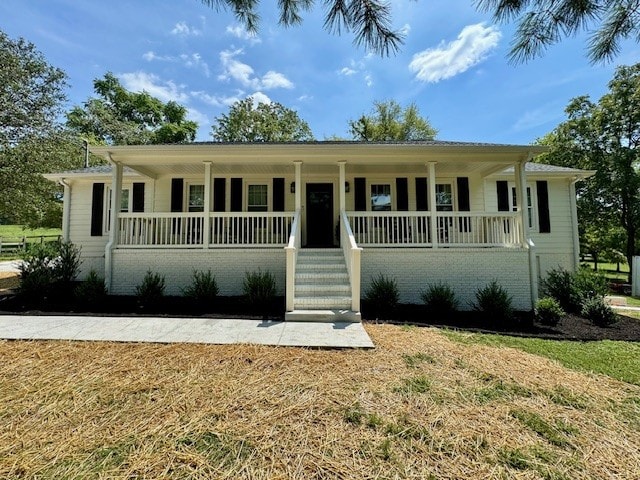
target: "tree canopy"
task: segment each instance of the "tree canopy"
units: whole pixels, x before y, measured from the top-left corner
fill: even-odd
[[[392,100],[384,102],[375,102],[371,115],[363,115],[358,119],[349,121],[350,132],[355,140],[364,141],[402,141],[433,140],[438,132],[426,118],[421,117],[417,106],[413,103],[403,109],[397,102]]]
[[[547,47],[584,30],[589,31],[588,56],[594,63],[610,59],[618,53],[620,40],[632,38],[640,42],[640,7],[637,0],[473,0],[478,9],[491,13],[496,20],[502,22],[516,21],[518,25],[509,58],[516,62],[526,61],[542,54]],[[329,32],[338,34],[351,31],[355,34],[354,43],[383,56],[396,53],[404,42],[402,33],[392,30],[391,4],[380,0],[325,0],[324,4],[326,12],[324,26]],[[260,19],[257,10],[260,0],[200,0],[204,4],[216,9],[230,10],[249,33],[257,33]],[[280,14],[279,23],[286,27],[303,23],[302,15],[313,8],[315,0],[279,0],[278,5]]]
[[[90,98],[81,106],[77,106],[67,113],[67,126],[78,135],[86,137],[93,143],[111,144],[116,145],[180,143],[194,141],[198,126],[196,122],[186,120],[187,109],[173,101],[165,103],[146,92],[129,92],[112,73],[106,73],[103,78],[94,80],[94,89],[98,97]]]
[[[623,66],[618,68],[609,84],[609,91],[595,103],[586,96],[573,98],[566,109],[567,119],[541,141],[551,147],[551,151],[539,158],[543,162],[572,167],[597,170],[596,176],[578,184],[578,209],[581,223],[583,244],[594,236],[614,234],[621,227],[625,233],[624,251],[629,263],[637,250],[636,245],[640,219],[640,63],[632,66]]]
[[[0,223],[25,223],[33,226],[45,224],[59,227],[61,211],[57,187],[42,177],[42,173],[81,166],[80,149],[56,122],[65,102],[66,76],[63,71],[48,64],[44,57],[33,44],[23,39],[12,40],[5,33],[0,32],[0,120]]]
[[[233,103],[228,113],[215,118],[215,123],[212,127],[212,135],[214,140],[224,142],[289,142],[314,140],[313,134],[308,124],[298,116],[297,112],[277,103],[260,103],[255,107],[252,97]]]
[[[585,30],[589,32],[588,49],[587,57],[594,63],[612,59],[619,53],[620,41],[630,38],[640,41],[640,5],[637,0],[475,0],[480,9],[491,13],[496,20],[503,22],[517,21],[518,27],[511,45],[510,58],[516,62],[525,61],[541,55],[547,47]]]

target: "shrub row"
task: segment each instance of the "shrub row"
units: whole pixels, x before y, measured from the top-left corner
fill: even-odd
[[[484,287],[477,290],[475,294],[476,301],[472,305],[473,309],[481,313],[492,321],[503,325],[512,319],[514,311],[512,304],[512,298],[505,289],[494,280]],[[389,318],[396,309],[399,301],[399,291],[396,280],[381,273],[376,277],[372,278],[371,283],[365,293],[365,297],[373,311],[375,311],[378,318]],[[458,311],[460,303],[451,287],[443,283],[429,284],[421,296],[427,311],[433,314],[443,315],[452,314]]]

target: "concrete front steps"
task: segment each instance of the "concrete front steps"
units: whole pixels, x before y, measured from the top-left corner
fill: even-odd
[[[343,322],[357,322],[361,321],[360,312],[351,311],[351,292],[348,274],[345,263],[343,254],[340,249],[301,249],[298,253],[295,280],[294,310],[285,314],[285,320],[294,321]]]

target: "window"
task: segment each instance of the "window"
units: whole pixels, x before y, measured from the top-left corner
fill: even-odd
[[[452,184],[435,184],[436,196],[436,211],[453,211],[454,207],[453,200],[453,191]]]
[[[527,197],[528,219],[529,229],[533,229],[535,224],[534,219],[534,214],[535,214],[533,206],[532,191],[531,187],[526,187]],[[511,189],[512,194],[510,199],[511,207],[511,211],[517,211],[517,195],[515,186],[512,186]]]
[[[188,212],[204,212],[204,185],[193,184],[189,185],[188,196]]]
[[[247,196],[247,211],[252,212],[264,212],[268,211],[268,186],[265,184],[255,184],[253,185],[248,185]]]
[[[103,217],[104,219],[104,226],[103,231],[107,234],[110,230],[111,216],[111,212],[112,192],[110,188],[106,188],[104,208],[105,212]],[[120,213],[126,213],[130,212],[130,189],[124,188],[121,193]]]
[[[391,184],[371,184],[371,211],[391,211]]]

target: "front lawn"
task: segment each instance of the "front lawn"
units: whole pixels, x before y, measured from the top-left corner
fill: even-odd
[[[529,353],[546,357],[557,361],[568,368],[607,375],[613,378],[640,386],[640,343],[607,340],[586,342],[550,340],[487,334],[472,334],[453,331],[444,331],[445,335],[452,340],[466,344],[479,344],[491,346],[516,348]]]
[[[503,346],[496,336],[486,337],[500,346],[480,345],[475,337],[465,343],[438,329],[365,324],[376,346],[375,350],[319,350],[242,345],[134,344],[95,342],[16,341],[0,342],[0,478],[103,478],[236,479],[475,478],[492,479],[515,478],[573,479],[602,478],[635,479],[640,478],[640,387],[605,376],[573,370],[546,358]],[[637,355],[634,345],[620,343],[615,350],[606,341],[600,354]],[[579,344],[562,344],[567,355],[582,355]]]

